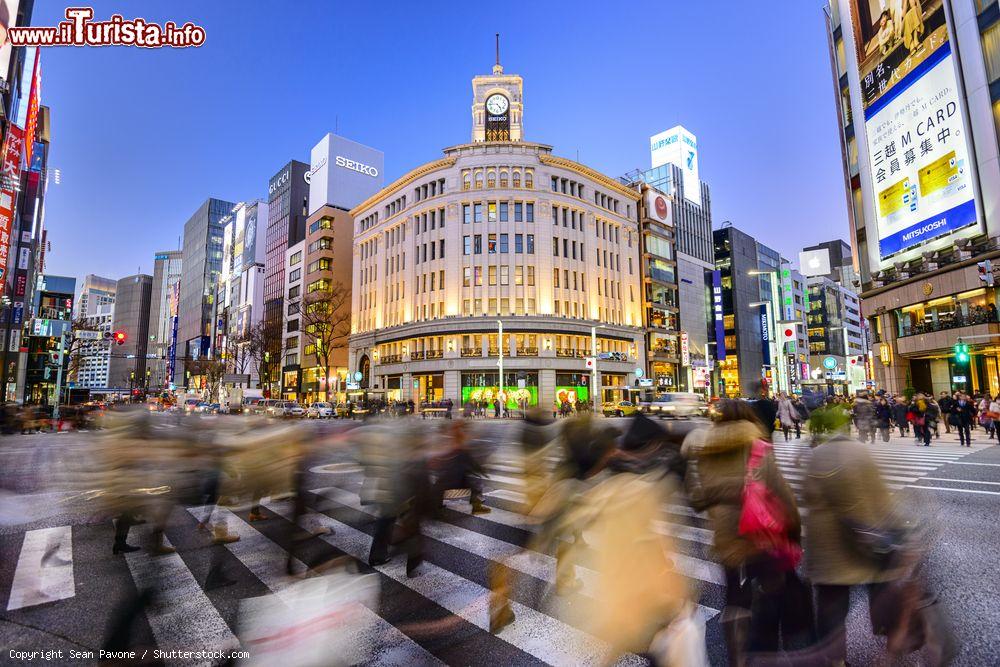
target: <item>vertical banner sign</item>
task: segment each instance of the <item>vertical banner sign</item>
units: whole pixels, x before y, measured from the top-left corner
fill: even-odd
[[[721,278],[721,271],[717,270],[712,271],[712,292],[714,327],[714,334],[716,345],[716,358],[719,362],[726,360],[725,332],[723,310]]]
[[[30,165],[36,136],[38,115],[40,103],[41,88],[40,49],[34,49],[35,56],[33,64],[30,91],[28,101],[27,114],[24,127],[25,155],[25,163]]]
[[[690,358],[690,349],[688,332],[680,332],[680,341],[681,363],[682,366],[690,366],[691,359]]]
[[[2,165],[0,169],[0,295],[3,292],[11,238],[12,225],[16,200],[17,187],[19,187],[21,162],[24,139],[24,130],[16,125],[10,122],[3,146]]]
[[[761,334],[763,365],[767,366],[771,365],[770,340],[770,322],[768,317],[766,304],[758,305]]]

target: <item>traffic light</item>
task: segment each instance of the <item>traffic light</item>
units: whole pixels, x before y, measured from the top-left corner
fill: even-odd
[[[960,340],[954,345],[955,361],[959,364],[966,364],[969,360],[969,346]]]
[[[115,331],[113,334],[113,339],[116,345],[122,345],[126,342],[127,338],[126,332],[122,331]]]

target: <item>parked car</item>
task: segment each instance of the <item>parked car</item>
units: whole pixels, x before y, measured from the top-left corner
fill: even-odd
[[[184,412],[192,412],[196,411],[200,403],[203,403],[198,399],[190,398],[185,400],[184,405]]]
[[[261,399],[252,404],[250,409],[250,413],[256,415],[262,415],[266,416],[270,414],[270,408],[280,401],[272,399]]]
[[[707,405],[704,397],[700,394],[685,392],[668,392],[656,396],[652,401],[641,403],[640,406],[643,412],[663,418],[687,418],[703,416],[707,415]]]
[[[605,416],[613,416],[622,417],[631,415],[636,413],[638,409],[637,405],[630,401],[619,401],[615,402],[606,402],[602,404],[602,411]]]
[[[313,402],[306,411],[306,418],[332,418],[334,415],[334,409],[332,404],[327,402]]]
[[[338,418],[347,418],[349,413],[349,408],[347,404],[342,402],[337,404],[335,410],[335,416]]]

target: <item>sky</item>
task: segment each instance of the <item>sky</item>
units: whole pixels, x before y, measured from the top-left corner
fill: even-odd
[[[42,103],[52,108],[50,167],[61,170],[61,184],[49,188],[44,217],[52,247],[46,273],[81,277],[89,272],[114,278],[151,270],[155,251],[177,248],[184,223],[208,196],[236,202],[266,197],[268,179],[292,158],[308,162],[311,147],[330,131],[384,151],[386,184],[417,166],[440,157],[442,148],[470,141],[471,77],[490,72],[494,59],[494,33],[501,32],[501,60],[506,72],[524,77],[524,139],[552,145],[555,152],[615,177],[649,165],[648,137],[680,123],[698,136],[701,178],[710,184],[714,225],[728,221],[795,261],[802,246],[848,235],[848,226],[835,105],[821,0],[783,0],[773,3],[664,1],[617,3],[583,1],[536,3],[402,2],[183,0],[93,3],[96,21],[116,13],[157,22],[194,22],[207,30],[204,46],[180,50],[125,47],[46,48],[42,54]],[[63,17],[67,3],[36,0],[33,25],[56,25]]]

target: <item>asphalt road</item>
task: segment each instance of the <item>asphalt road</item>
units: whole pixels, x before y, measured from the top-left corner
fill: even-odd
[[[263,521],[248,523],[246,513],[221,513],[240,542],[217,547],[195,528],[201,513],[192,508],[175,508],[165,535],[178,553],[151,558],[146,550],[122,556],[111,556],[113,524],[81,502],[69,502],[51,486],[87,464],[91,434],[10,436],[0,439],[0,642],[3,664],[27,663],[26,657],[9,651],[64,651],[58,664],[93,664],[87,655],[101,648],[119,608],[147,586],[158,592],[157,602],[136,613],[128,646],[138,658],[125,664],[218,664],[221,660],[194,656],[139,661],[142,651],[158,649],[185,651],[239,649],[243,601],[275,593],[286,603],[296,582],[285,574],[285,559],[291,550],[300,564],[315,565],[345,554],[363,572],[373,572],[380,591],[363,616],[367,629],[360,644],[371,664],[589,664],[600,658],[601,645],[560,612],[552,588],[555,564],[551,553],[518,554],[533,534],[518,504],[524,487],[519,476],[518,423],[485,421],[475,424],[478,446],[488,450],[486,501],[493,513],[471,516],[468,501],[450,500],[442,518],[424,528],[427,559],[416,578],[407,578],[400,555],[374,571],[363,564],[373,531],[370,508],[359,503],[362,474],[344,445],[329,450],[306,477],[309,528],[327,533],[295,543],[288,501],[266,502]],[[871,446],[877,461],[906,510],[927,530],[929,577],[951,621],[961,649],[956,665],[1000,664],[997,574],[1000,569],[1000,532],[995,529],[1000,502],[1000,450],[979,433],[973,449],[958,448],[956,439],[945,434],[928,449],[901,438]],[[725,656],[717,616],[723,601],[721,573],[711,551],[711,525],[678,501],[664,507],[661,529],[672,536],[680,553],[675,564],[695,584],[712,664],[724,664]],[[516,565],[515,606],[517,621],[495,637],[486,630],[485,598],[491,564],[513,558]],[[868,631],[866,602],[857,598],[849,627],[850,664],[876,664],[881,646]],[[779,433],[776,452],[789,484],[801,492],[800,455],[807,450],[804,441],[783,442]],[[134,527],[132,541],[149,548],[148,526]],[[425,422],[420,427],[433,430],[442,422]],[[81,660],[70,660],[70,651],[80,651]],[[622,663],[643,664],[634,655]]]

